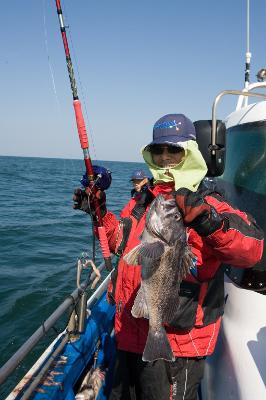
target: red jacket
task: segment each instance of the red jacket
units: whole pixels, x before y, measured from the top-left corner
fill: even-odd
[[[210,355],[214,350],[221,322],[221,312],[211,319],[211,323],[204,323],[205,311],[204,301],[209,283],[213,279],[222,263],[226,263],[241,267],[250,267],[257,263],[261,258],[263,250],[263,236],[261,231],[253,220],[244,213],[234,208],[220,197],[209,195],[204,199],[216,209],[217,213],[225,215],[227,222],[227,230],[220,229],[207,237],[200,237],[193,229],[189,229],[188,242],[196,258],[197,274],[197,280],[190,273],[184,281],[200,284],[200,289],[195,314],[195,324],[189,331],[171,327],[166,328],[168,338],[175,356],[192,357]],[[141,276],[141,269],[137,266],[127,265],[122,256],[119,261],[115,291],[116,312],[115,321],[115,332],[118,349],[138,353],[143,353],[148,331],[148,321],[142,318],[136,319],[131,314],[131,309],[140,284]],[[136,199],[132,198],[121,213],[121,218],[131,218],[132,226],[123,255],[139,244],[139,237],[144,229],[146,212],[138,222],[130,213],[136,204]],[[121,222],[110,211],[103,218],[111,251],[115,253],[117,250],[122,238]],[[159,185],[150,190],[155,196],[162,192],[172,191],[172,187],[168,185]]]

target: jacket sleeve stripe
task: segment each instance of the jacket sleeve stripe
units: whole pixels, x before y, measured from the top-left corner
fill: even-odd
[[[225,231],[232,229],[236,230],[244,235],[244,236],[249,237],[260,240],[263,240],[264,236],[263,230],[259,228],[255,221],[251,223],[251,221],[249,224],[245,221],[239,215],[230,213],[221,213],[222,216],[225,217],[225,223],[223,229]]]
[[[214,207],[218,214],[222,215],[224,222],[222,228],[205,238],[207,243],[211,244],[215,256],[225,263],[231,264],[235,266],[244,267],[251,267],[260,261],[263,251],[264,239],[264,234],[261,228],[256,223],[254,219],[238,209],[234,208],[220,197],[206,196],[206,200],[210,205]]]

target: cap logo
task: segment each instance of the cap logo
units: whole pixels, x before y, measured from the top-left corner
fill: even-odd
[[[156,124],[154,127],[154,129],[170,129],[175,127],[175,128],[178,132],[180,128],[179,129],[178,125],[182,125],[183,124],[179,121],[177,124],[176,120],[171,120],[173,121],[167,121],[160,123]]]

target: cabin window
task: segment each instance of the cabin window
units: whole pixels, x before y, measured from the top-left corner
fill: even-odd
[[[223,176],[216,179],[218,184],[224,193],[226,198],[235,206],[241,210],[251,214],[255,219],[263,230],[266,238],[266,215],[265,211],[266,197],[266,121],[255,121],[249,123],[241,124],[228,128],[226,132],[226,157],[225,170]],[[242,288],[259,292],[266,295],[266,250],[264,250],[263,260],[253,268],[244,269],[238,268],[228,265],[226,267],[226,274],[235,284]]]

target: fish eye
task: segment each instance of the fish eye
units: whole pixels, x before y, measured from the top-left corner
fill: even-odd
[[[179,214],[175,214],[174,219],[175,217],[176,221],[178,221],[182,218],[181,217]]]

